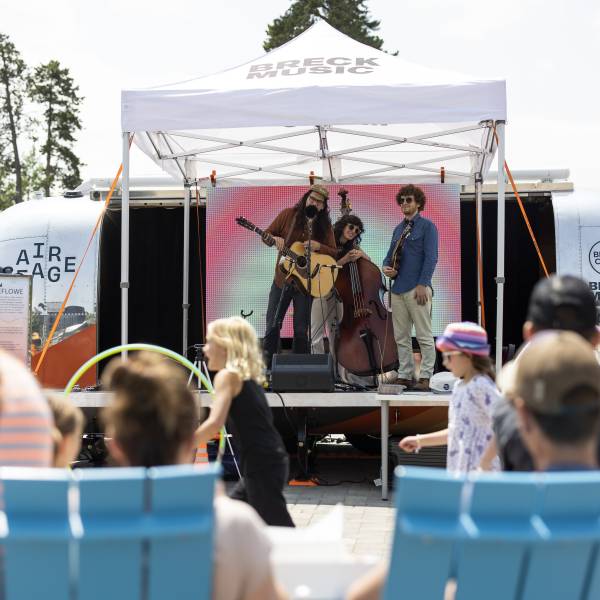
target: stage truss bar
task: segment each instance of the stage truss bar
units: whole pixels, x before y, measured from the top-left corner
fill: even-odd
[[[218,137],[201,134],[194,134],[183,132],[172,132],[169,134],[173,137],[181,137],[201,140],[205,141],[226,142],[231,144],[238,145],[245,143],[257,143],[300,136],[318,132],[316,127],[312,127],[312,128],[296,131],[250,139],[251,140],[231,140],[227,138]]]
[[[221,150],[244,147],[270,151],[280,153],[301,155],[314,157],[317,154],[313,151],[309,151],[291,148],[280,147],[259,143],[253,143],[241,142],[236,144],[223,145],[207,148],[195,148],[181,152],[163,156],[164,159],[168,159],[187,158],[192,157],[198,154],[203,154]]]
[[[405,165],[392,166],[379,169],[375,169],[367,171],[363,171],[347,175],[339,178],[339,181],[345,181],[354,179],[357,177],[380,174],[381,173],[402,169],[406,169],[418,171],[429,172],[439,175],[440,174],[440,170],[436,168],[426,167],[422,166],[420,167]],[[463,178],[472,176],[470,173],[449,170],[445,168],[445,174],[448,176],[457,176]]]
[[[359,136],[408,142],[415,140],[426,140],[437,137],[472,131],[490,126],[486,124],[475,124],[467,126],[446,130],[431,132],[408,137],[369,131],[362,131],[333,126],[328,126],[329,131],[346,134]],[[473,146],[474,149],[481,149]]]
[[[467,152],[472,155],[478,155],[482,154],[482,151],[472,146],[467,146],[451,144],[440,144],[435,142],[418,141],[414,142],[406,140],[404,141],[388,141],[375,144],[349,148],[330,153],[330,156],[343,156],[343,155],[357,152],[366,151],[383,147],[387,147],[395,145],[406,144],[422,145],[425,146],[438,148],[441,150],[455,150]]]
[[[152,138],[151,133],[146,131],[146,135],[151,144],[155,151],[158,159],[159,157],[162,161],[163,157],[160,152],[160,151]]]
[[[364,158],[360,157],[344,157],[344,160],[355,162],[361,162],[371,164],[377,164],[383,166],[387,166],[399,168],[414,168],[418,166],[440,162],[446,162],[448,161],[471,156],[470,152],[458,153],[460,154],[449,155],[416,161],[408,163],[399,163],[388,161]],[[472,176],[469,172],[468,177]]]
[[[170,145],[166,134],[162,132],[159,133],[163,138],[163,140],[169,151],[173,156],[165,155],[164,154],[163,159],[171,158],[175,160],[176,165],[181,173],[184,180],[187,178],[186,175],[185,170],[182,168],[177,156],[173,154],[172,146]]]
[[[220,175],[220,179],[249,173],[264,172],[269,172],[297,177],[306,178],[306,173],[297,173],[281,169],[281,167],[303,164],[318,159],[314,154],[311,157],[298,159],[293,161],[288,161],[284,163],[278,163],[273,165],[259,166],[248,165],[226,161],[204,159],[195,157],[188,160],[191,162],[199,162],[204,164],[219,165],[243,169],[233,175],[232,173]]]

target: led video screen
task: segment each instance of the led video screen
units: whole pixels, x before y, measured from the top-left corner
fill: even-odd
[[[258,235],[236,224],[236,217],[244,217],[262,229],[266,228],[282,209],[293,206],[307,190],[308,186],[257,186],[253,187],[209,188],[207,202],[207,280],[206,301],[208,321],[234,315],[243,315],[254,325],[261,338],[264,333],[269,290],[273,280],[277,250],[264,245]],[[439,258],[433,279],[433,334],[439,335],[447,324],[461,319],[460,220],[460,186],[456,184],[417,184],[424,192],[427,199],[423,215],[435,223],[439,233]],[[389,247],[393,230],[403,217],[395,198],[400,184],[370,184],[366,185],[328,185],[330,214],[333,223],[341,216],[339,190],[343,187],[347,190],[353,213],[361,218],[365,226],[361,247],[380,268]],[[282,328],[282,337],[292,337],[291,305]]]

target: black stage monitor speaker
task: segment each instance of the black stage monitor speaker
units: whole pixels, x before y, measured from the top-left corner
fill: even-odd
[[[330,354],[277,354],[273,356],[271,375],[271,387],[274,392],[334,392],[333,360]]]

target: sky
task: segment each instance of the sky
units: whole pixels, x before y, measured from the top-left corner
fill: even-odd
[[[595,112],[600,105],[600,3],[589,0],[423,0],[369,0],[370,15],[382,22],[378,34],[384,41],[384,50],[397,51],[404,59],[430,67],[461,72],[476,79],[503,78],[507,79],[508,107],[506,158],[511,170],[569,168],[576,188],[589,188],[600,192],[600,154],[594,142],[600,138],[600,120]],[[120,115],[120,90],[142,88],[216,72],[262,55],[267,25],[291,6],[288,0],[157,1],[153,0],[0,0],[0,32],[9,35],[29,66],[55,59],[69,69],[85,98],[81,113],[83,125],[75,148],[84,163],[82,178],[113,177],[121,161]],[[131,176],[163,175],[161,170],[136,148],[131,158]]]

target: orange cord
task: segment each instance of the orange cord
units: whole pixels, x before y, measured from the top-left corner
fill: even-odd
[[[54,321],[46,341],[44,344],[40,357],[34,372],[37,375],[44,361],[48,349],[50,345],[64,311],[78,275],[86,257],[92,242],[97,232],[105,212],[107,209],[123,169],[123,165],[121,164],[115,177],[113,180],[102,211],[100,213],[93,229],[82,257],[80,261],[59,311]],[[133,140],[133,134],[129,142],[130,148]]]
[[[505,159],[504,164],[504,168],[506,172],[523,217],[530,235],[546,277],[549,277],[549,273],[532,228],[529,220],[525,211],[523,203],[518,192],[517,187],[507,163]],[[498,145],[498,136],[494,125],[494,135]]]

